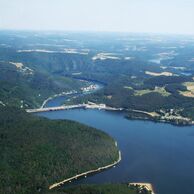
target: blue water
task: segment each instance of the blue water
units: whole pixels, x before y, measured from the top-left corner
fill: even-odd
[[[52,107],[61,106],[63,103],[64,105],[64,103],[68,98],[69,97],[71,96],[58,96],[60,97],[56,97],[55,100],[52,100],[48,101],[44,107]]]
[[[53,119],[68,119],[80,122],[94,127],[106,132],[117,140],[120,149],[122,153],[122,162],[116,167],[100,173],[75,182],[76,184],[85,183],[101,183],[134,182],[149,182],[153,184],[157,194],[194,194],[194,127],[179,127],[168,124],[145,121],[133,121],[125,119],[122,113],[111,112],[95,110],[86,110],[79,109],[75,110],[62,111],[39,113],[38,115],[44,116]]]

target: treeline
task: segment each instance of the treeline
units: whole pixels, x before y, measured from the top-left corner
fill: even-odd
[[[186,76],[157,76],[146,80],[146,81],[143,82],[148,85],[160,86],[164,86],[168,84],[174,84],[186,82],[191,80],[191,78]]]

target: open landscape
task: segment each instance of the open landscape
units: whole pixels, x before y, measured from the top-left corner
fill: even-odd
[[[193,141],[194,133],[194,29],[193,25],[194,11],[194,0],[160,0],[156,1],[152,0],[93,0],[60,0],[56,1],[42,0],[22,0],[6,1],[0,0],[0,194],[194,194],[194,145]]]
[[[119,151],[114,142],[118,139],[112,140],[97,131],[93,138],[91,130],[85,131],[86,136],[81,137],[79,130],[85,130],[86,126],[74,127],[80,125],[63,121],[53,122],[45,119],[41,120],[28,114],[36,113],[51,118],[49,112],[53,112],[64,111],[71,111],[71,109],[79,109],[115,111],[116,115],[122,113],[122,117],[131,120],[148,120],[156,122],[167,122],[171,124],[188,126],[194,124],[194,100],[193,95],[194,71],[192,62],[188,62],[192,56],[185,53],[186,48],[179,48],[182,43],[182,37],[178,36],[161,49],[156,37],[151,40],[145,35],[140,36],[117,34],[102,34],[102,38],[98,38],[93,34],[82,34],[82,39],[78,39],[81,34],[65,35],[37,33],[35,36],[28,32],[22,32],[22,38],[19,32],[1,31],[0,63],[1,69],[0,102],[2,118],[1,127],[2,162],[1,169],[11,174],[2,174],[2,193],[27,193],[32,191],[47,192],[52,188],[53,192],[63,192],[59,187],[75,180],[105,169],[109,167],[113,167],[117,164]],[[160,59],[160,63],[154,63],[151,59],[163,52],[168,53],[177,53],[174,57]],[[95,47],[93,40],[93,35],[98,45],[110,38],[112,43],[106,42],[107,46]],[[11,140],[12,131],[6,132],[8,128],[13,129],[20,139]],[[27,174],[22,173],[27,166],[35,165],[33,169]],[[27,126],[28,130],[21,136],[20,125]],[[9,157],[14,158],[21,164],[7,163]],[[26,157],[24,165],[21,159],[23,152],[30,153]],[[62,52],[67,49],[71,51],[88,51],[84,55],[77,52]],[[16,173],[18,181],[11,177],[10,182],[4,180]],[[146,42],[142,49],[137,49],[142,39]],[[182,62],[178,63],[176,57],[186,59],[184,67]],[[23,44],[14,45],[9,40],[10,38]],[[21,142],[11,148],[8,142]],[[194,50],[194,42],[191,37],[189,46]],[[63,144],[59,138],[63,132],[65,139]],[[7,118],[11,119],[10,126],[4,124]],[[55,153],[52,149],[57,149],[57,162],[54,161]],[[30,139],[35,139],[36,130],[38,130],[37,143]],[[82,143],[84,137],[87,143],[87,150]],[[169,51],[169,44],[177,48]],[[129,187],[127,192],[138,192]],[[162,36],[159,38],[166,41],[169,37]],[[68,42],[64,39],[74,39],[74,43]],[[116,39],[124,36],[124,42]],[[17,149],[9,155],[9,149]],[[83,187],[84,193],[91,188]],[[40,135],[46,131],[48,137]],[[25,142],[32,141],[27,148]],[[117,45],[113,51],[108,48]],[[124,50],[131,43],[131,49]],[[78,151],[81,156],[73,156]],[[55,143],[61,150],[53,147]],[[28,141],[25,133],[30,134]],[[48,43],[42,45],[41,40]],[[47,146],[47,138],[51,140]],[[58,40],[59,47],[54,43]],[[82,48],[78,47],[82,41]],[[184,75],[186,68],[188,75]],[[42,159],[38,159],[38,152]],[[61,155],[63,149],[67,150]],[[132,36],[133,42],[129,43]],[[106,50],[105,54],[99,54]],[[104,127],[96,127],[104,130]],[[73,193],[79,192],[73,189]],[[79,131],[73,132],[74,128]],[[84,38],[88,40],[86,44]],[[38,169],[40,175],[36,173]],[[35,180],[30,183],[30,179]],[[68,145],[67,141],[72,142]],[[13,116],[18,114],[22,116]],[[128,38],[129,42],[125,43]],[[17,124],[18,118],[20,122]],[[93,122],[92,126],[96,126]],[[32,156],[36,157],[36,161]],[[69,164],[73,161],[73,165]]]

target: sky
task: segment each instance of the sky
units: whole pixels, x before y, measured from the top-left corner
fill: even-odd
[[[75,31],[108,31],[131,32],[142,32],[161,33],[184,34],[194,34],[194,0],[0,0],[0,29],[34,30]]]

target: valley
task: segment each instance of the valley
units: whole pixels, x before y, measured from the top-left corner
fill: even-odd
[[[194,40],[192,36],[155,35],[126,33],[64,33],[50,32],[0,31],[0,151],[1,156],[0,169],[2,173],[0,177],[1,185],[0,190],[1,194],[56,193],[90,193],[95,194],[101,191],[108,193],[118,192],[136,194],[143,192],[151,193],[140,186],[130,186],[129,183],[139,183],[152,184],[157,194],[187,193],[192,194],[193,167],[193,146],[192,142],[194,117],[194,99],[193,95],[194,75]],[[118,147],[114,142],[118,142]]]

